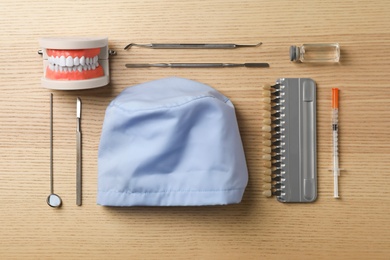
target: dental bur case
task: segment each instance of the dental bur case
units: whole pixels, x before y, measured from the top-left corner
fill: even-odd
[[[68,90],[90,89],[104,86],[108,84],[110,80],[108,57],[109,59],[108,37],[91,37],[89,38],[40,38],[39,42],[43,59],[43,77],[41,78],[42,86],[49,89]],[[88,57],[88,53],[94,53],[92,57]],[[48,75],[49,72],[52,75],[61,75],[57,77]],[[99,69],[99,73],[94,71]]]

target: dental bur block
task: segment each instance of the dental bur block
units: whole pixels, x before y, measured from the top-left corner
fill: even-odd
[[[41,53],[43,56],[43,66],[44,74],[41,80],[43,88],[63,90],[73,90],[88,89],[100,87],[107,85],[110,81],[109,74],[109,59],[108,37],[92,37],[90,38],[41,38],[39,42],[42,49]]]

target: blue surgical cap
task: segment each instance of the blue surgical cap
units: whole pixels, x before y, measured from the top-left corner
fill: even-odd
[[[208,205],[222,205],[240,202],[248,181],[248,175],[245,157],[234,108],[230,100],[214,89],[204,84],[187,79],[172,77],[153,81],[127,88],[110,103],[106,111],[99,148],[98,163],[98,190],[97,203],[106,206],[183,206]]]

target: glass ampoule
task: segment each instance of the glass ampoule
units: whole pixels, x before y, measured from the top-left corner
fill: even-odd
[[[300,46],[296,46],[294,45],[290,47],[290,61],[301,62],[321,63],[332,62],[339,62],[340,58],[340,47],[338,43],[317,43],[315,44],[303,44]]]

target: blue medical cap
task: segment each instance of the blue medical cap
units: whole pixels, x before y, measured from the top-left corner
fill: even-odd
[[[106,111],[99,148],[98,163],[98,190],[97,203],[106,206],[183,206],[206,205],[221,205],[240,202],[248,180],[248,175],[244,152],[233,105],[230,100],[211,87],[191,80],[173,77],[153,81],[127,88],[111,102]]]

